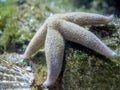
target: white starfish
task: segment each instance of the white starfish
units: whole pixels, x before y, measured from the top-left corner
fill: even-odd
[[[94,34],[82,27],[81,26],[91,25],[95,25],[104,24],[108,23],[112,21],[114,17],[113,15],[109,16],[105,16],[97,14],[80,12],[71,12],[73,13],[60,14],[56,14],[48,18],[38,31],[34,36],[28,46],[24,54],[24,58],[28,58],[29,59],[33,54],[39,50],[39,48],[45,44],[45,52],[47,64],[48,70],[47,79],[44,83],[43,85],[46,87],[53,85],[58,77],[61,70],[63,60],[65,44],[64,41],[65,39],[71,41],[78,43],[91,49],[107,57],[118,57],[118,54],[117,54],[109,48],[97,38]]]

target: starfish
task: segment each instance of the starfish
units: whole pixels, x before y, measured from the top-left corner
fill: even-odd
[[[114,17],[114,15],[106,16],[98,14],[91,13],[77,12],[73,12],[69,13],[61,14],[56,14],[47,18],[45,22],[36,33],[30,42],[24,54],[24,58],[27,59],[31,59],[29,58],[38,51],[41,46],[45,45],[45,53],[47,64],[48,71],[47,75],[47,79],[44,83],[43,86],[48,87],[54,84],[60,73],[63,62],[64,51],[65,47],[65,40],[69,40],[70,41],[75,42],[93,50],[100,54],[101,54],[109,58],[113,57],[118,57],[119,55],[113,51],[108,47],[99,39],[92,33],[84,28],[82,27],[89,25],[95,25],[106,24],[112,21]]]

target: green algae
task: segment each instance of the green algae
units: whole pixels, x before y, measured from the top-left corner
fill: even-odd
[[[22,43],[26,40],[28,40],[32,37],[34,33],[31,33],[27,31],[23,30],[19,30],[17,19],[18,18],[14,17],[12,18],[11,16],[11,18],[7,20],[6,26],[4,28],[3,34],[0,38],[1,43],[0,44],[1,47],[5,47],[4,48],[5,51],[9,49],[9,47],[14,49],[17,42],[18,43]],[[13,47],[10,47],[11,46]]]
[[[7,0],[9,1],[5,2],[0,1],[0,29],[2,29],[5,25],[7,19],[12,16],[15,10],[16,6],[13,1],[14,0]]]
[[[19,13],[15,12],[17,11],[17,4],[12,0],[8,0],[5,2],[0,2],[0,12],[1,10],[0,17],[0,29],[2,33],[0,36],[0,52],[3,52],[9,50],[11,47],[11,51],[12,49],[16,49],[16,43],[18,43],[20,44],[21,42],[23,45],[26,40],[30,40],[32,37],[34,33],[35,32],[29,32],[23,29],[21,31],[20,28],[21,28],[19,24],[19,20],[18,20],[20,16]]]

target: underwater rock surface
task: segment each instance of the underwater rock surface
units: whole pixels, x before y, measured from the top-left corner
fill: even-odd
[[[16,63],[11,63],[10,61],[6,60],[5,60],[0,57],[0,90],[9,90],[9,89],[13,90],[11,89],[18,90],[16,89],[20,90],[24,89],[25,90],[30,90],[30,85],[33,79],[33,77],[32,73],[26,71],[25,68],[21,67],[17,65],[14,64]]]

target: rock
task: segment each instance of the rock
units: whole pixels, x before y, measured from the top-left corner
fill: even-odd
[[[30,85],[33,79],[33,77],[32,73],[27,72],[25,69],[26,68],[23,68],[14,64],[14,63],[9,62],[11,61],[4,60],[0,58],[0,90],[4,90],[9,89],[7,90],[11,89],[18,90],[16,89],[20,90],[24,89],[27,90],[28,89],[29,90],[30,89]]]

